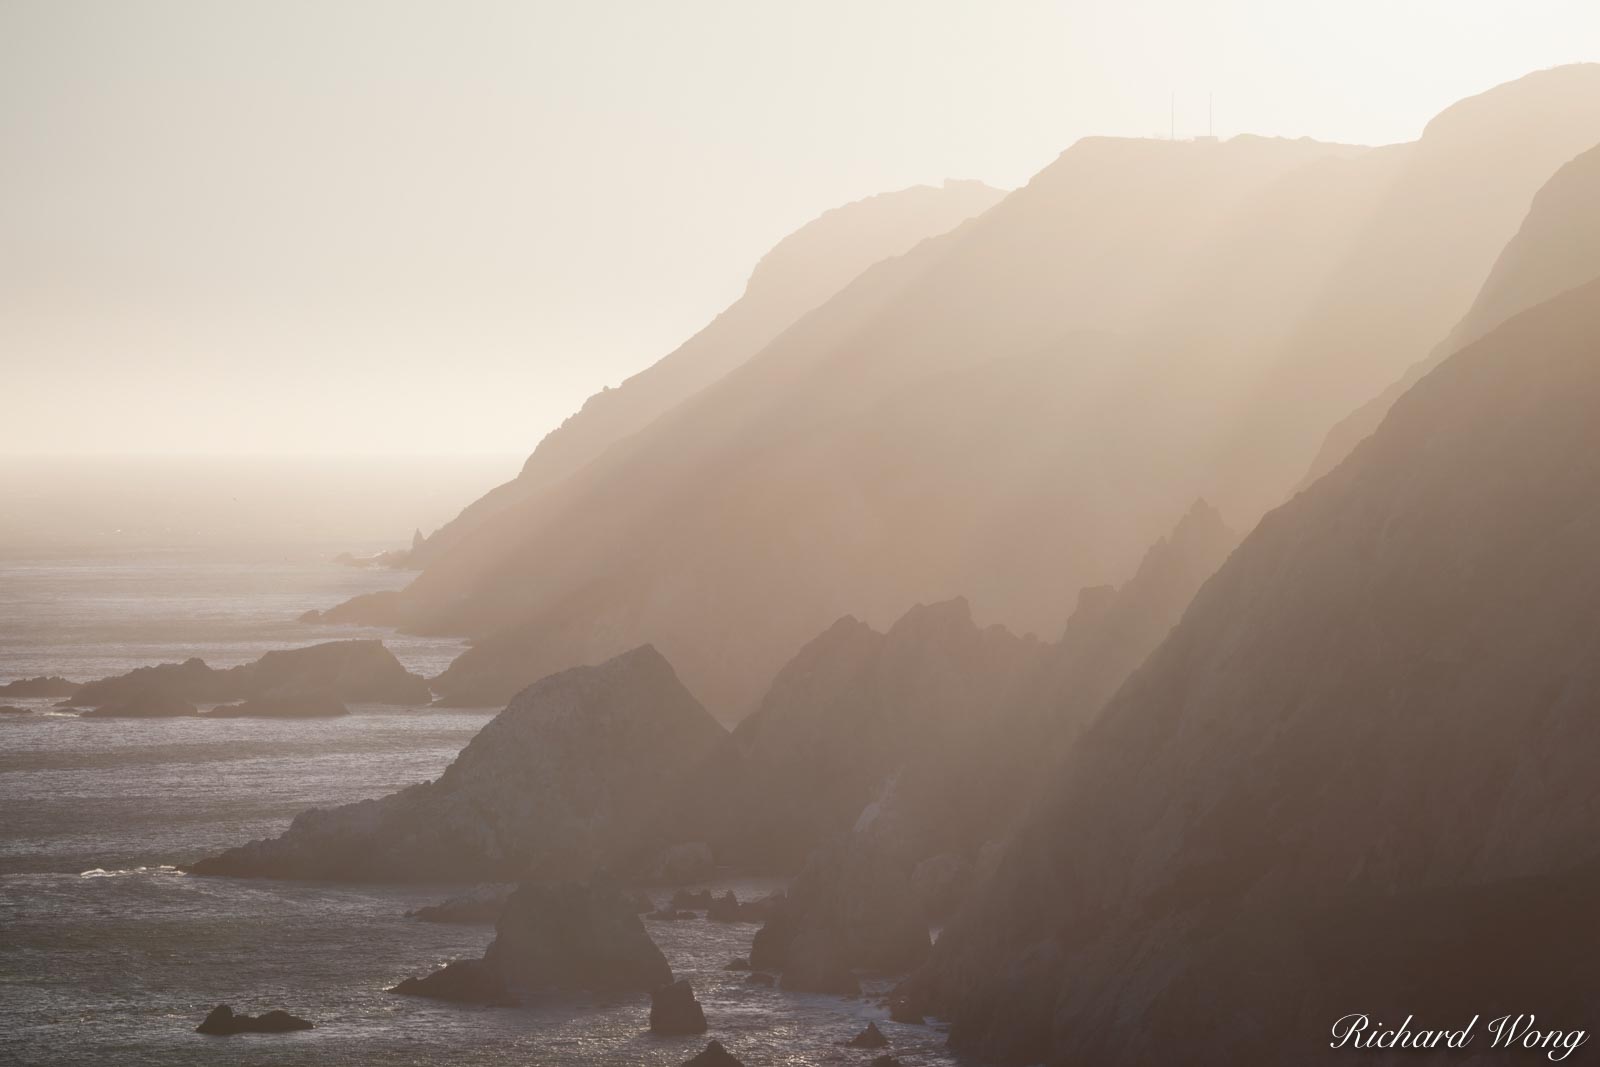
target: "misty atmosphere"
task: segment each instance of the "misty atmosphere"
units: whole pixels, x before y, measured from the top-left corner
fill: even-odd
[[[0,849],[0,1064],[946,1066],[1582,1062],[1600,1019],[1600,12],[1583,3],[959,3],[238,3],[9,0],[0,13]]]

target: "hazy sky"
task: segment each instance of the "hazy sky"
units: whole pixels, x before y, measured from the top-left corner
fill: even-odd
[[[825,208],[882,190],[962,176],[1014,187],[1083,134],[1166,135],[1169,93],[1177,91],[1179,135],[1204,132],[1207,92],[1215,93],[1217,129],[1377,143],[1411,139],[1447,103],[1540,67],[1600,57],[1600,3],[1583,2],[977,2],[436,3],[0,1],[0,453],[209,452],[525,452],[589,394],[660,357],[738,295],[751,264],[776,240]]]

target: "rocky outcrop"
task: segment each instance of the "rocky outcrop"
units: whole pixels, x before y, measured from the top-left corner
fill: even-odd
[[[81,683],[73,682],[59,676],[38,676],[33,678],[18,679],[0,685],[0,697],[21,699],[36,698],[69,698],[80,688]]]
[[[199,711],[193,704],[160,692],[135,692],[121,699],[81,712],[80,718],[94,719],[167,718],[199,716]]]
[[[1587,934],[1562,936],[1592,891],[1598,823],[1588,797],[1600,742],[1593,711],[1600,693],[1592,646],[1600,625],[1600,365],[1600,281],[1525,311],[1461,350],[1414,386],[1347,461],[1261,522],[1065,759],[979,897],[944,934],[918,982],[923,1004],[949,1014],[953,1044],[987,1060],[1147,1064],[1179,1062],[1306,1062],[1316,1055],[1306,1040],[1354,1008],[1383,1019],[1459,1017],[1535,1002],[1571,1012],[1600,994]]]
[[[389,990],[390,993],[463,1003],[491,1005],[507,1005],[515,1002],[499,967],[483,959],[464,959],[450,962],[440,969],[422,977],[407,978]]]
[[[704,1050],[682,1064],[682,1067],[743,1067],[743,1063],[727,1051],[720,1041],[712,1039]]]
[[[525,883],[510,895],[497,921],[495,937],[482,960],[457,961],[425,977],[404,981],[392,992],[462,1001],[499,1004],[513,991],[572,990],[611,992],[648,990],[672,983],[671,968],[645,931],[627,895],[611,886],[564,883]]]
[[[451,924],[492,924],[497,921],[514,887],[510,885],[490,884],[477,887],[469,892],[450,897],[438,904],[423,906],[407,914],[421,921]]]
[[[22,715],[29,714],[30,710],[26,708],[10,705],[0,705],[0,715]]]
[[[707,1022],[702,1007],[695,997],[690,983],[685,979],[680,979],[652,990],[649,1018],[649,1028],[651,1032],[664,1035],[683,1035],[704,1033],[707,1029]]]
[[[349,711],[343,702],[330,694],[313,692],[298,696],[270,695],[249,699],[237,704],[221,705],[207,713],[208,718],[270,718],[289,719],[330,718],[348,715]]]
[[[847,1041],[847,1047],[874,1049],[888,1047],[888,1040],[877,1027],[875,1022],[869,1022],[868,1027]]]
[[[524,877],[581,877],[640,853],[663,802],[726,738],[726,733],[685,690],[664,658],[648,645],[595,667],[573,668],[532,685],[480,731],[438,779],[377,800],[300,814],[282,837],[245,845],[194,865],[195,873],[264,877],[406,881],[513,880]]]
[[[103,707],[145,697],[218,704],[234,701],[262,700],[281,701],[305,698],[395,704],[427,704],[432,696],[425,680],[407,671],[378,640],[351,640],[269,652],[256,661],[231,668],[213,669],[196,657],[180,663],[139,668],[122,675],[87,683],[72,693],[71,705],[83,707]]]
[[[282,1033],[315,1029],[313,1023],[280,1010],[274,1010],[255,1016],[235,1014],[229,1005],[223,1004],[216,1006],[196,1028],[197,1033],[215,1036],[226,1036],[244,1033]]]

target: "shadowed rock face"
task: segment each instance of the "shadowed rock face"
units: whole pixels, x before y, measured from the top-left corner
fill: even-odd
[[[1301,487],[1308,485],[1340,463],[1362,439],[1371,435],[1400,396],[1447,357],[1521,311],[1600,276],[1600,146],[1583,153],[1564,165],[1537,194],[1517,234],[1501,253],[1471,308],[1445,339],[1435,346],[1427,358],[1412,366],[1403,377],[1331,428]]]
[[[1600,745],[1595,637],[1600,617],[1600,281],[1540,304],[1457,353],[1405,394],[1375,434],[1334,471],[1262,521],[1068,756],[979,900],[944,934],[917,985],[926,1004],[949,1013],[955,1044],[996,1060],[1124,1063],[1304,1061],[1360,989],[1365,1010],[1414,1012],[1406,991],[1440,975],[1456,1027],[1476,1012],[1513,1012],[1557,983],[1530,958],[1560,939],[1539,910],[1569,918],[1592,882],[1597,824],[1590,788]],[[1591,964],[1576,969],[1555,1003],[1594,1002],[1600,983]]]
[[[596,667],[574,668],[532,685],[481,730],[439,778],[381,799],[300,814],[283,837],[249,844],[195,864],[195,873],[266,877],[409,881],[487,880],[580,875],[633,849],[640,835],[658,817],[660,804],[726,737],[726,733],[684,689],[665,660],[648,645]]]
[[[197,703],[249,700],[279,701],[311,696],[321,700],[402,704],[427,704],[432,694],[425,680],[407,671],[379,640],[349,640],[269,652],[255,662],[225,669],[213,669],[196,657],[180,663],[140,668],[126,674],[91,682],[76,689],[70,701],[74,706],[99,707],[120,703],[137,696],[154,696]]]
[[[1049,647],[1026,642],[1026,656],[974,657],[973,651],[1008,635],[975,630],[960,603],[920,609],[894,630],[903,646],[894,659],[901,673],[894,688],[863,691],[868,708],[896,707],[895,745],[884,745],[874,762],[873,788],[846,821],[818,821],[813,831],[827,836],[753,945],[752,965],[782,971],[785,987],[840,993],[856,987],[855,971],[903,972],[920,963],[928,949],[928,926],[958,906],[987,871],[990,857],[1055,754],[1064,751],[1105,698],[1168,632],[1201,584],[1225,557],[1235,538],[1211,507],[1197,502],[1172,532],[1149,550],[1137,574],[1122,589],[1087,589],[1060,642]],[[827,735],[847,752],[818,761],[818,766],[848,766],[849,747],[864,733],[849,718],[833,722],[828,701],[817,699],[846,677],[826,669],[822,648],[790,665],[813,682],[812,700],[795,702],[783,712],[799,723],[831,722]],[[804,796],[774,792],[767,800],[781,811],[802,806]],[[756,778],[781,782],[781,775],[769,770]],[[763,811],[759,804],[739,804],[739,810]],[[758,724],[753,717],[735,735]],[[973,663],[990,662],[987,674]]]
[[[562,883],[524,884],[509,896],[496,924],[496,935],[482,960],[457,961],[423,978],[405,980],[392,992],[466,1002],[497,1003],[507,1001],[511,991],[576,990],[611,992],[648,990],[673,984],[671,969],[642,926],[631,900],[613,887]]]

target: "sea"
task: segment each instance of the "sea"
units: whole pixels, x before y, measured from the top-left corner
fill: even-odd
[[[690,979],[711,1023],[703,1037],[656,1037],[647,1032],[647,996],[545,996],[519,1007],[475,1008],[389,994],[388,987],[454,959],[483,953],[493,929],[419,922],[406,913],[464,888],[200,878],[179,868],[230,845],[280,833],[298,811],[377,796],[436,776],[497,709],[455,710],[356,706],[348,718],[316,721],[91,720],[42,700],[0,700],[26,706],[26,713],[0,715],[0,1064],[524,1065],[680,1064],[716,1037],[746,1064],[868,1064],[875,1054],[841,1044],[875,1020],[902,1064],[955,1064],[939,1028],[895,1024],[874,997],[841,998],[754,987],[724,965],[748,952],[756,926],[704,921],[646,921],[677,976]],[[408,581],[406,572],[341,565],[333,557],[394,547],[392,541],[139,544],[90,537],[83,544],[0,545],[0,681],[48,673],[84,680],[196,655],[217,667],[246,662],[269,650],[352,636],[380,637],[411,670],[436,675],[462,647],[458,641],[298,622],[301,612]],[[203,1036],[193,1029],[218,1002],[252,1014],[280,1008],[314,1021],[316,1030],[281,1035]],[[729,878],[703,884],[747,898],[766,894],[778,882]]]

